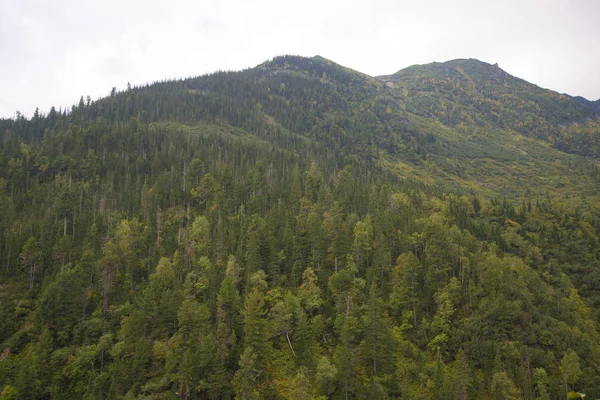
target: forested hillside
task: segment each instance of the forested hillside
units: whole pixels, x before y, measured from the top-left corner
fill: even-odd
[[[319,57],[309,58],[281,56],[251,69],[130,88],[95,101],[82,99],[70,110],[36,111],[33,116],[0,121],[0,398],[171,399],[555,399],[585,393],[587,398],[600,398],[600,225],[599,168],[594,157],[600,154],[598,119],[590,110],[569,97],[538,88],[476,59],[413,67],[387,77],[372,78]]]
[[[407,109],[420,115],[436,117],[445,124],[452,126],[463,132],[477,131],[482,127],[487,130],[494,126],[513,130],[527,136],[539,138],[551,143],[553,147],[565,152],[598,157],[598,124],[589,124],[590,120],[596,120],[593,114],[598,112],[598,102],[592,102],[580,97],[575,98],[547,90],[510,75],[504,71],[496,64],[492,65],[472,59],[413,66],[400,71],[393,75],[377,78],[402,93]],[[589,122],[582,128],[578,125],[582,122]]]

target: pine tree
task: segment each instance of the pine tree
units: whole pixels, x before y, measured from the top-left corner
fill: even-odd
[[[271,357],[271,346],[269,340],[268,327],[268,323],[263,293],[256,289],[252,289],[246,298],[243,314],[244,323],[243,332],[243,345],[244,349],[252,348],[252,353],[256,356],[253,364],[261,376],[265,376],[268,363]]]

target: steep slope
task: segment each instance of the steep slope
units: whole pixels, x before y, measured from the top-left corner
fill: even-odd
[[[597,139],[600,128],[598,124],[597,109],[598,101],[592,102],[582,98],[575,98],[544,89],[508,74],[497,65],[492,65],[476,60],[471,59],[412,66],[391,75],[377,78],[402,94],[406,109],[426,117],[435,117],[445,124],[453,127],[462,133],[469,133],[492,129],[510,130],[518,132],[529,137],[542,139],[560,151],[595,158],[600,157],[600,147]]]
[[[511,197],[523,195],[522,186],[565,194],[593,187],[593,180],[581,179],[581,171],[586,170],[595,175],[595,167],[575,157],[569,157],[564,152],[587,156],[598,153],[596,118],[590,111],[567,96],[543,89],[510,75],[495,65],[469,59],[409,67],[393,75],[377,77],[388,89],[398,94],[398,101],[406,111],[424,117],[421,129],[433,132],[441,149],[431,155],[443,172],[440,177],[457,185],[481,191],[487,189]],[[579,165],[577,174],[571,174],[568,166]],[[524,181],[523,176],[536,177],[541,179]],[[580,128],[584,123],[587,129]]]
[[[474,191],[518,200],[528,188],[544,193],[552,192],[562,197],[578,193],[595,196],[596,167],[592,163],[562,151],[591,155],[599,149],[593,134],[581,134],[576,122],[591,115],[570,99],[509,76],[492,66],[476,61],[469,61],[410,68],[390,78],[373,78],[341,66],[321,57],[309,58],[286,56],[276,58],[255,68],[239,72],[223,72],[192,79],[153,85],[122,93],[91,105],[90,116],[109,111],[109,118],[124,121],[132,117],[143,123],[167,119],[189,124],[199,121],[225,122],[244,129],[274,144],[285,146],[290,141],[311,140],[318,149],[337,159],[338,164],[358,161],[392,171],[395,175],[457,190]],[[527,124],[543,133],[540,138],[523,128]],[[558,133],[554,137],[542,129],[546,125]],[[525,110],[542,108],[546,111],[540,115]],[[420,103],[429,97],[436,101],[428,106]],[[553,124],[560,121],[574,122],[562,127]],[[431,72],[415,74],[420,68]],[[442,84],[431,86],[439,77]],[[441,78],[442,74],[450,74],[451,78]],[[585,124],[596,124],[592,119]],[[435,71],[437,78],[430,77]]]
[[[570,97],[538,87],[521,79],[512,76],[501,69],[497,64],[492,65],[473,59],[462,59],[441,63],[435,63],[410,67],[391,75],[377,78],[400,90],[406,98],[406,107],[410,110],[426,116],[435,116],[445,123],[454,126],[462,123],[513,129],[525,135],[547,139],[552,135],[558,125],[582,121],[593,116],[587,108],[574,101]]]
[[[7,398],[210,398],[338,399],[355,398],[561,398],[568,389],[599,397],[600,353],[600,212],[597,202],[597,166],[579,155],[562,153],[547,140],[493,121],[483,111],[463,105],[486,123],[459,126],[407,105],[411,100],[396,81],[375,79],[321,58],[286,57],[278,57],[255,68],[133,88],[87,104],[83,100],[70,111],[0,122],[0,394]],[[596,122],[567,101],[571,127],[593,126]],[[540,89],[540,94],[516,96],[527,104],[545,96],[551,110],[564,100]],[[464,67],[480,85],[488,85],[490,66]],[[508,79],[506,91],[520,92],[525,83]],[[521,115],[506,103],[503,115]],[[444,101],[452,97],[445,89],[436,95]],[[417,77],[401,85],[421,86]]]
[[[580,96],[575,96],[577,97],[573,97],[573,100],[584,106],[590,110],[597,114],[600,114],[600,99],[593,101],[588,100]]]

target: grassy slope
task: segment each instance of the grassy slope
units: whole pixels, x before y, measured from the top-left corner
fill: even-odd
[[[401,107],[410,114],[409,120],[417,130],[432,133],[437,139],[426,161],[419,165],[415,165],[394,154],[387,154],[381,162],[401,175],[409,175],[430,183],[441,182],[453,189],[474,191],[491,196],[505,196],[512,199],[521,198],[526,192],[549,193],[569,204],[579,204],[582,196],[598,196],[597,186],[590,175],[591,163],[582,157],[554,149],[544,135],[538,135],[534,131],[517,130],[521,123],[538,119],[541,125],[580,120],[588,117],[587,111],[564,96],[541,88],[509,75],[495,66],[473,60],[456,60],[451,62],[409,67],[393,75],[378,78],[388,91],[394,92]],[[429,101],[436,103],[426,112],[418,106]],[[510,120],[497,122],[498,115]],[[485,104],[491,107],[487,114]]]

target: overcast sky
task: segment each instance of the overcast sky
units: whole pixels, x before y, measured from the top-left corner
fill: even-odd
[[[37,105],[45,113],[51,106],[68,107],[89,94],[93,99],[108,95],[113,86],[123,90],[129,82],[134,85],[165,79],[194,76],[218,70],[237,70],[254,66],[277,55],[296,54],[307,56],[320,55],[343,65],[371,75],[390,74],[410,65],[461,58],[475,58],[498,65],[509,73],[544,87],[594,100],[600,98],[600,0],[469,0],[465,1],[445,0],[374,0],[368,1],[334,0],[304,0],[292,2],[281,0],[161,0],[61,0],[0,0],[0,117],[12,117],[17,109],[29,117]]]

